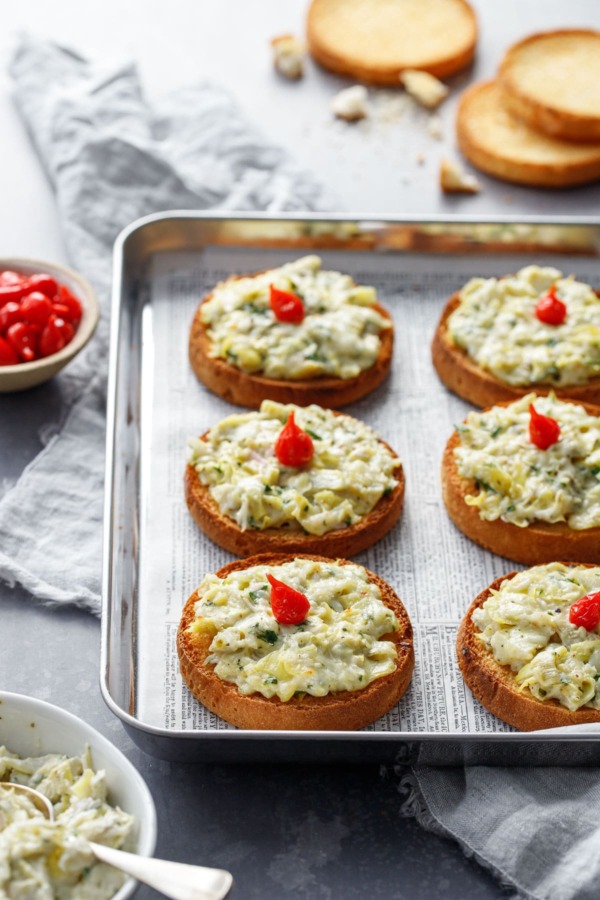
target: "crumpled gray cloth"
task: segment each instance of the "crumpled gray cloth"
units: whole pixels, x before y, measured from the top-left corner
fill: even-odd
[[[106,69],[52,43],[22,37],[9,67],[14,83],[16,101],[54,190],[70,263],[92,282],[104,309],[98,331],[86,351],[60,375],[64,406],[53,437],[0,502],[0,577],[11,583],[19,582],[41,602],[52,604],[72,603],[99,614],[105,441],[105,395],[109,322],[108,314],[113,242],[123,228],[142,215],[172,209],[266,210],[275,212],[334,209],[319,183],[248,125],[232,97],[216,85],[202,84],[177,91],[151,107],[145,100],[135,65]]]

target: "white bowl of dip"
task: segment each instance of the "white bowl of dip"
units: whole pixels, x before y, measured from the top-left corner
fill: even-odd
[[[133,851],[143,856],[153,856],[156,842],[156,810],[150,791],[141,776],[129,761],[109,740],[80,718],[54,705],[23,695],[0,691],[0,746],[5,746],[10,753],[23,757],[31,757],[54,753],[81,756],[88,745],[91,751],[94,771],[105,770],[108,790],[108,802],[135,817]],[[130,877],[113,896],[112,900],[125,900],[133,895],[138,883]]]

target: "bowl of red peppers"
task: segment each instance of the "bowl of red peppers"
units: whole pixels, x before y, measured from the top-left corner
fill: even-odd
[[[77,273],[61,265],[27,259],[0,259],[0,393],[23,390],[45,382],[62,369],[87,343],[94,333],[99,317],[99,306],[95,293],[89,283]]]

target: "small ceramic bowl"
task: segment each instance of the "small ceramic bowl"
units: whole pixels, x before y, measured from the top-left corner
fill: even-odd
[[[0,271],[11,270],[28,275],[44,272],[49,274],[59,282],[65,284],[82,304],[82,318],[73,339],[63,348],[56,353],[40,359],[9,366],[0,366],[0,392],[11,392],[23,390],[40,384],[50,379],[73,359],[89,341],[95,331],[99,318],[99,304],[94,290],[84,278],[74,271],[61,265],[38,260],[14,258],[0,258]]]
[[[81,719],[58,707],[24,695],[0,691],[0,746],[4,745],[12,753],[28,757],[57,752],[79,757],[88,745],[91,751],[94,770],[105,770],[109,801],[134,817],[136,825],[135,840],[135,852],[143,856],[153,856],[156,842],[156,812],[152,797],[145,783],[135,768],[119,750],[97,731]],[[111,900],[127,900],[135,891],[138,883],[130,877]]]

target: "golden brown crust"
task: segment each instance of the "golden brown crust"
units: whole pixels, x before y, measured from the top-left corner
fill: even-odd
[[[203,532],[218,545],[238,556],[247,556],[259,553],[277,552],[294,553],[318,553],[333,558],[351,557],[377,542],[395,525],[401,515],[405,488],[405,480],[400,459],[392,475],[398,482],[390,494],[382,497],[371,512],[356,524],[320,535],[311,535],[300,528],[273,528],[261,530],[250,529],[244,530],[231,518],[222,514],[210,493],[207,485],[202,484],[194,467],[188,463],[185,470],[184,483],[186,501],[189,511]],[[381,441],[395,457],[394,451],[385,442]],[[206,441],[208,432],[200,438]]]
[[[472,7],[464,0],[399,0],[394,4],[377,0],[312,0],[307,17],[307,40],[310,53],[319,64],[336,73],[371,84],[398,86],[400,73],[406,69],[420,69],[440,78],[449,77],[469,65],[473,59],[477,37],[477,21]]]
[[[373,308],[390,322],[390,327],[379,333],[380,343],[379,354],[373,366],[348,379],[324,376],[309,379],[288,381],[268,378],[258,374],[247,373],[231,365],[224,360],[210,355],[211,343],[206,326],[202,320],[202,305],[212,297],[211,292],[202,299],[193,317],[189,340],[189,355],[191,366],[199,380],[217,395],[234,404],[257,410],[263,400],[268,399],[285,404],[292,403],[303,407],[315,403],[323,407],[336,409],[357,401],[380,386],[388,376],[391,368],[394,337],[394,330],[389,312],[377,303]]]
[[[538,382],[534,384],[519,386],[507,384],[478,365],[463,348],[458,347],[452,340],[448,331],[447,322],[451,314],[460,305],[460,295],[458,291],[447,302],[435,332],[432,344],[432,358],[435,369],[445,386],[462,398],[479,407],[488,407],[504,401],[512,401],[532,391],[543,395],[553,391],[556,397],[600,405],[600,376],[583,384],[560,387],[549,383]]]
[[[481,519],[477,507],[467,505],[464,498],[469,494],[476,494],[478,489],[474,481],[463,478],[459,473],[454,453],[461,440],[456,431],[448,441],[443,455],[441,476],[443,498],[448,514],[456,526],[469,538],[482,547],[508,559],[528,565],[533,565],[553,562],[559,559],[570,562],[600,563],[600,526],[577,531],[562,522],[550,524],[536,521],[523,528],[499,519],[492,521]],[[600,417],[600,408],[584,403],[580,403],[590,415]]]
[[[414,665],[414,655],[412,627],[404,606],[390,586],[378,576],[366,569],[370,580],[380,588],[383,602],[396,614],[400,627],[398,631],[380,638],[394,642],[397,649],[397,667],[394,672],[372,682],[360,691],[342,691],[322,697],[306,695],[284,702],[276,698],[266,698],[260,694],[242,695],[234,684],[218,678],[206,660],[212,638],[207,635],[189,633],[187,629],[195,617],[193,610],[198,597],[195,591],[185,604],[178,632],[177,643],[182,676],[192,693],[209,709],[227,721],[241,728],[264,730],[356,730],[374,721],[390,710],[399,700],[409,686]],[[233,562],[225,566],[215,574],[224,579],[228,574],[257,565],[278,565],[292,560],[297,557],[287,554],[268,553]],[[300,553],[299,556],[318,561],[331,561],[326,557]],[[340,565],[349,564],[347,560],[339,559]]]
[[[588,708],[571,711],[553,699],[545,701],[538,700],[528,691],[519,690],[510,667],[497,662],[490,651],[477,637],[479,630],[472,621],[472,615],[475,609],[481,607],[494,590],[498,590],[502,582],[513,577],[517,572],[512,572],[497,579],[487,588],[479,594],[471,604],[459,627],[456,646],[459,666],[466,683],[474,695],[485,708],[502,720],[521,730],[526,731],[583,724],[600,721],[600,711]]]
[[[503,90],[504,101],[512,113],[523,120],[532,128],[553,137],[568,141],[600,143],[600,92],[597,87],[600,74],[600,32],[583,29],[562,29],[528,36],[508,49],[499,69],[498,78]]]
[[[502,89],[495,81],[473,85],[462,94],[457,111],[456,128],[458,145],[465,157],[480,170],[505,181],[545,188],[564,188],[592,182],[600,178],[600,143],[588,144],[574,144],[548,136],[536,131],[512,114],[504,101]]]

